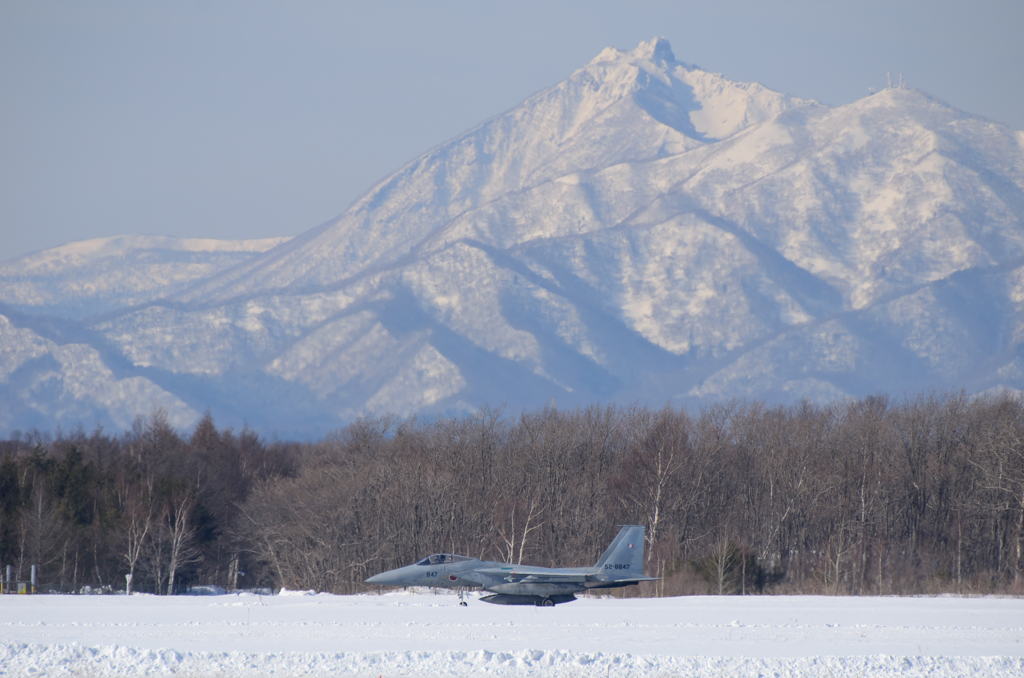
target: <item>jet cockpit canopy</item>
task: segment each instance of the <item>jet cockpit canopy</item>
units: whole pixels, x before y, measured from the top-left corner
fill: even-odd
[[[448,554],[432,554],[416,564],[421,566],[438,565],[465,562],[473,559],[465,556]]]

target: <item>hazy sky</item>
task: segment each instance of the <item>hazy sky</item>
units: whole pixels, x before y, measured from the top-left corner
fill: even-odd
[[[886,84],[886,71],[958,107],[1024,130],[1024,3],[1019,0],[925,0],[632,2],[457,2],[227,2],[218,0],[159,2],[0,0],[0,260],[74,240],[133,233],[195,237],[250,238],[297,234],[335,216],[376,181],[420,153],[568,76],[608,45],[628,49],[659,34],[669,39],[677,58],[741,81],[758,81],[771,88],[833,104],[849,103]]]

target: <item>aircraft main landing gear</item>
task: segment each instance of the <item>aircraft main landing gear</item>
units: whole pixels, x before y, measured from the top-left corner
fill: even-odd
[[[548,607],[552,607],[556,604],[555,603],[552,599],[548,598],[544,598],[539,604],[539,606]]]

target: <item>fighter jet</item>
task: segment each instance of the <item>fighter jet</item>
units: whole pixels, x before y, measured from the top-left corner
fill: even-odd
[[[433,554],[414,564],[381,573],[366,580],[369,584],[392,586],[426,586],[460,589],[460,596],[464,588],[480,588],[491,593],[479,599],[485,602],[506,605],[533,605],[547,607],[576,600],[574,594],[590,589],[625,587],[657,579],[643,575],[644,526],[623,526],[616,537],[593,567],[571,568],[550,568],[508,564],[449,554]]]

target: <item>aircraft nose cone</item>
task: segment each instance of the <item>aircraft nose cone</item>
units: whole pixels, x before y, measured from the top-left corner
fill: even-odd
[[[395,586],[403,586],[407,584],[408,576],[407,568],[400,568],[393,570],[387,571],[373,576],[367,579],[366,583],[378,585]]]

